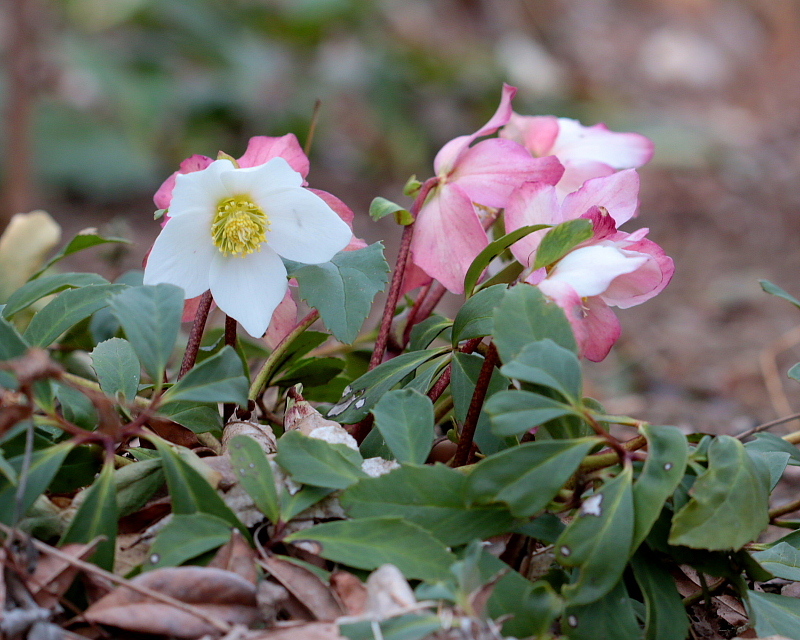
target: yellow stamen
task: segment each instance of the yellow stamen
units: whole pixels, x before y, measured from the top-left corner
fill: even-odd
[[[269,219],[261,208],[246,196],[242,195],[222,200],[217,207],[217,213],[211,226],[211,234],[215,245],[224,255],[243,256],[261,250],[261,244],[266,241],[266,233],[270,228]]]

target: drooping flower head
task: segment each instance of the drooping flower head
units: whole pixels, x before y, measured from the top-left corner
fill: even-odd
[[[475,207],[502,208],[515,188],[526,182],[533,181],[556,184],[564,170],[556,157],[535,158],[521,145],[511,140],[495,138],[473,143],[477,138],[492,134],[508,122],[512,114],[511,101],[517,90],[513,87],[504,84],[501,102],[495,114],[485,125],[473,134],[458,137],[445,144],[435,157],[436,183],[417,215],[411,247],[413,263],[429,276],[439,280],[450,292],[463,293],[463,279],[472,261],[489,244],[479,211]]]
[[[205,169],[176,175],[169,202],[169,219],[154,244],[145,267],[144,284],[172,283],[183,288],[187,299],[196,297],[209,289],[218,306],[228,315],[237,320],[250,335],[260,337],[265,333],[273,313],[287,292],[287,273],[281,258],[309,264],[325,263],[348,245],[352,238],[352,230],[322,198],[303,187],[304,178],[281,156],[251,167],[238,168],[228,159],[212,161]]]
[[[654,152],[654,146],[651,140],[641,134],[610,131],[604,124],[585,126],[576,120],[551,116],[524,116],[513,113],[499,135],[522,144],[535,157],[556,156],[566,168],[557,186],[561,197],[577,189],[588,179],[607,176],[618,170],[640,167],[650,161]]]

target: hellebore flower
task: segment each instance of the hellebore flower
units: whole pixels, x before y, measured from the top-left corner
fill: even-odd
[[[533,181],[556,184],[564,169],[555,157],[534,158],[518,143],[505,139],[491,139],[472,144],[478,137],[492,134],[508,122],[511,115],[511,100],[516,92],[514,87],[504,85],[501,102],[495,114],[485,125],[473,134],[458,137],[444,145],[435,158],[436,183],[417,215],[411,246],[413,264],[441,282],[451,292],[462,293],[464,276],[473,260],[488,245],[488,238],[476,205],[485,208],[502,208],[515,188],[526,182]]]
[[[303,187],[303,177],[284,158],[277,157],[249,168],[237,168],[230,160],[215,160],[202,170],[177,175],[169,204],[169,219],[154,244],[145,267],[144,284],[172,283],[183,288],[187,299],[195,297],[210,289],[215,302],[226,314],[237,320],[250,335],[260,337],[265,333],[274,311],[287,292],[287,273],[281,258],[309,264],[325,263],[348,245],[352,238],[351,229],[322,198]]]
[[[558,192],[562,196],[577,189],[588,179],[611,175],[615,170],[637,168],[649,162],[654,152],[654,146],[651,140],[641,134],[612,132],[603,124],[584,126],[576,120],[551,116],[522,116],[514,113],[499,135],[520,143],[535,157],[556,156],[566,169],[558,184]]]
[[[576,218],[587,218],[593,222],[594,235],[555,263],[528,274],[526,282],[534,284],[565,311],[583,356],[592,361],[603,360],[620,335],[620,325],[610,306],[625,308],[637,305],[658,294],[669,283],[674,271],[673,262],[657,244],[645,238],[648,229],[641,229],[631,234],[617,230],[617,225],[627,220],[636,212],[638,180],[633,170],[587,181],[582,188],[566,197],[563,203],[559,203],[553,186],[538,184],[525,184],[513,194],[506,208],[505,221],[509,232],[524,225],[541,224],[556,224]],[[511,246],[511,250],[518,261],[530,268],[535,262],[536,252],[544,232],[535,232]]]

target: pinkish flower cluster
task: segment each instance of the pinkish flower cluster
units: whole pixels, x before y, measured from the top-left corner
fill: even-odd
[[[594,234],[554,264],[531,272],[539,245],[546,231],[532,233],[512,246],[514,257],[529,269],[524,281],[536,285],[565,311],[575,333],[582,355],[595,362],[603,359],[619,336],[620,325],[610,306],[625,308],[639,304],[659,293],[669,283],[675,267],[659,246],[646,238],[647,228],[629,234],[617,228],[637,214],[639,180],[635,169],[652,159],[653,143],[640,134],[611,132],[603,125],[585,127],[573,119],[523,116],[513,113],[510,102],[517,90],[505,85],[498,110],[486,125],[470,136],[459,137],[446,144],[435,157],[436,185],[419,211],[411,247],[413,264],[454,293],[463,293],[463,279],[474,258],[490,243],[486,232],[500,209],[505,209],[505,226],[507,233],[526,225],[555,224],[583,217],[592,221]],[[499,137],[472,142],[499,130]]]

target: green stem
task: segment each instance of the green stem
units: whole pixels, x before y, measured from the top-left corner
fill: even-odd
[[[645,436],[638,436],[619,445],[626,451],[626,456],[621,456],[618,450],[587,456],[579,468],[580,472],[585,473],[604,468],[617,464],[625,457],[627,457],[627,452],[635,451],[645,446],[647,443]]]
[[[249,400],[254,400],[260,396],[295,338],[301,334],[319,318],[319,313],[315,308],[298,323],[295,327],[275,348],[269,356],[251,384],[248,396]]]

